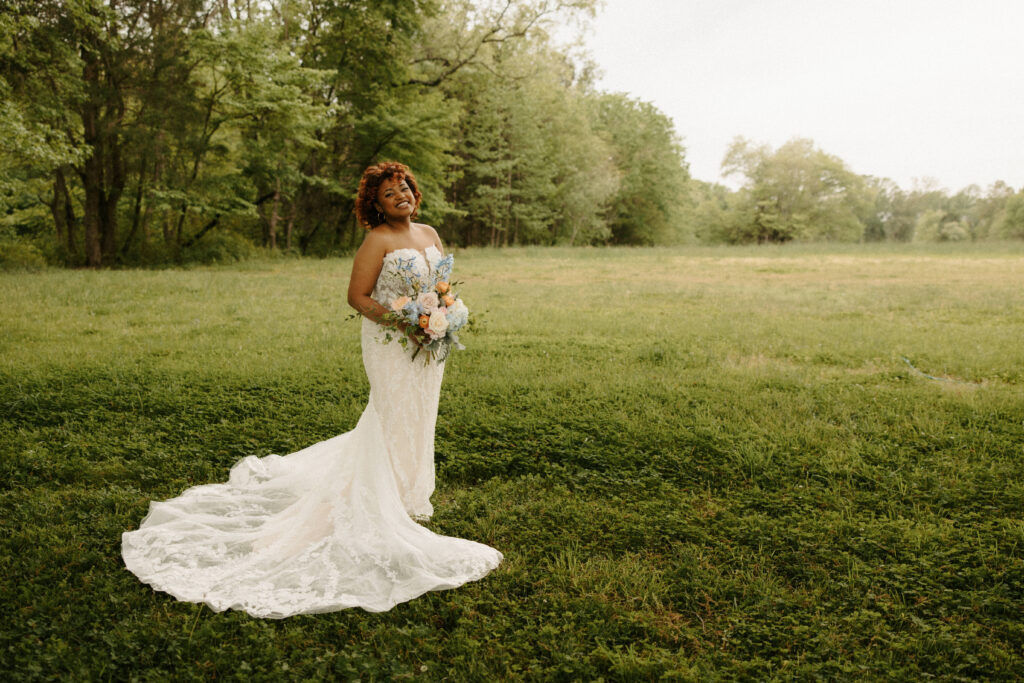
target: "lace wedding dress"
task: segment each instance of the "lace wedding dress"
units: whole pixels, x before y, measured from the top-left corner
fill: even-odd
[[[277,618],[356,607],[380,612],[432,590],[448,589],[481,578],[501,563],[502,553],[481,543],[435,534],[412,520],[432,514],[430,499],[434,486],[433,440],[443,365],[410,360],[411,349],[378,341],[383,328],[364,318],[362,322],[362,355],[371,388],[368,404],[354,429],[286,456],[245,457],[232,468],[227,483],[194,486],[175,499],[152,503],[138,530],[122,534],[122,553],[126,566],[142,581],[183,601],[205,603],[214,610],[239,609],[257,617]],[[442,255],[432,246],[424,253],[408,248],[387,254],[371,297],[382,303],[402,294],[399,265],[413,263],[415,274],[423,276]]]

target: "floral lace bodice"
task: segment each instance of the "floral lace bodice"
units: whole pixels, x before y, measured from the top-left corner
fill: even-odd
[[[387,253],[384,257],[381,271],[371,295],[374,300],[386,307],[396,298],[409,294],[408,279],[412,277],[413,281],[429,276],[429,271],[441,256],[441,251],[432,245],[422,252],[414,248],[403,248]]]

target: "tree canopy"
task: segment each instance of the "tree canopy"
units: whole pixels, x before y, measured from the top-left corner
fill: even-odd
[[[461,245],[568,244],[669,244],[689,241],[782,242],[793,240],[932,240],[1024,238],[1024,198],[1002,183],[984,193],[974,186],[952,196],[927,186],[904,191],[890,181],[859,176],[809,140],[795,139],[774,150],[738,137],[725,156],[723,169],[743,181],[738,191],[690,179],[682,138],[669,118],[649,103],[597,89],[586,53],[551,36],[594,15],[593,0],[11,0],[0,17],[0,263],[16,254],[67,265],[104,266],[238,258],[258,247],[315,254],[352,251],[363,235],[353,216],[353,197],[363,168],[379,160],[399,159],[413,168],[425,193],[421,214],[447,241]]]

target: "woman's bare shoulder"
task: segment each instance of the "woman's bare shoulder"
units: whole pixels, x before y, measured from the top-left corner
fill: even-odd
[[[381,224],[367,230],[363,241],[372,240],[376,241],[383,240],[388,240],[391,236],[391,232],[386,224]]]
[[[385,252],[388,251],[391,243],[391,235],[385,230],[381,230],[379,225],[378,228],[374,228],[367,231],[357,253],[369,256],[382,257]]]
[[[443,246],[440,238],[436,230],[431,226],[424,224],[417,223],[415,225],[425,233],[433,243],[436,246],[443,252]]]

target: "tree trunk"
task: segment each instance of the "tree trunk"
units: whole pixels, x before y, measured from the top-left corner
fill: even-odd
[[[86,160],[83,167],[82,178],[85,194],[84,217],[85,248],[86,264],[90,267],[99,267],[102,263],[101,240],[101,229],[100,225],[101,215],[102,193],[99,163],[97,156],[101,153],[99,149],[94,148],[93,154]]]
[[[174,222],[172,216],[167,216],[163,221],[163,231],[165,246],[170,247],[175,243]]]
[[[290,250],[292,247],[292,241],[294,221],[296,212],[295,204],[292,203],[290,212],[287,219],[285,230],[285,246],[286,250]]]
[[[507,185],[506,190],[509,203],[509,213],[512,213],[513,200],[512,187],[513,186],[512,179],[512,167],[510,164],[507,175]],[[506,223],[502,236],[502,246],[507,248],[510,230],[508,224]],[[515,221],[515,217],[512,215],[512,221]]]
[[[64,194],[60,188],[60,170],[58,169],[54,173],[53,192],[53,197],[49,206],[53,217],[56,230],[56,238],[58,244],[64,244],[66,240],[66,235],[68,228],[66,221],[66,215],[63,204],[64,200]]]
[[[132,221],[130,229],[121,249],[121,254],[124,255],[130,246],[138,231],[142,222],[142,201],[146,170],[148,163],[147,154],[144,154],[140,165],[139,174],[134,201],[134,205],[132,213]]]
[[[162,178],[164,163],[163,145],[164,135],[162,130],[157,135],[155,155],[151,185],[158,188]],[[148,244],[150,237],[150,232],[149,227],[152,215],[153,205],[152,201],[146,201],[141,223],[143,241]]]
[[[279,218],[280,192],[280,177],[275,180],[275,186],[268,228],[268,244],[271,249],[276,249],[276,241],[277,225]]]
[[[569,246],[574,246],[575,240],[578,234],[580,221],[576,220],[572,220],[572,230],[570,236],[569,242]]]
[[[182,244],[183,227],[187,214],[187,199],[182,205],[172,233],[172,242],[178,245]]]
[[[85,193],[84,218],[85,248],[86,264],[90,267],[98,267],[102,264],[101,235],[102,174],[104,165],[102,161],[103,148],[99,141],[99,115],[97,106],[93,100],[87,98],[83,103],[81,116],[83,125],[83,141],[92,147],[92,152],[85,160],[79,172],[82,180]],[[98,67],[90,51],[83,48],[82,55],[85,60],[83,71],[83,80],[95,88],[98,80]]]
[[[91,147],[91,153],[78,171],[85,190],[84,220],[86,261],[89,267],[103,266],[104,258],[111,259],[116,255],[117,208],[125,181],[123,162],[117,130],[124,113],[124,108],[110,82],[101,82],[101,57],[95,50],[83,47],[80,52],[83,59],[83,79],[91,92],[81,105],[81,116],[83,127],[83,141]]]
[[[301,233],[299,239],[299,247],[304,256],[313,238],[324,222],[318,217],[314,223],[310,206],[310,202],[306,200],[307,194],[307,190],[302,192]]]
[[[336,224],[334,242],[335,246],[341,246],[343,241],[344,234],[348,228],[348,221],[344,217],[340,216],[339,217]]]
[[[308,211],[304,212],[302,221],[303,223],[302,234],[300,235],[299,242],[300,249],[303,255],[306,255],[309,246],[316,233],[322,225],[322,221],[318,220],[310,228],[311,218]]]
[[[362,238],[365,233],[365,228],[357,219],[353,212],[354,206],[350,203],[346,205],[346,210],[344,214],[347,218],[347,223],[349,226],[349,238],[348,247],[357,247],[361,244]]]
[[[109,165],[103,177],[106,181],[101,197],[101,206],[102,210],[101,221],[101,246],[103,257],[109,262],[116,256],[117,248],[117,235],[118,219],[117,210],[120,198],[123,192],[125,175],[119,140],[116,133],[110,130],[104,130],[102,143],[107,147],[105,157]]]
[[[62,194],[63,198],[62,204],[63,206],[66,231],[66,245],[69,256],[73,256],[77,251],[75,234],[76,220],[71,196],[67,186],[64,168],[58,168],[56,171],[56,189]]]
[[[99,193],[93,182],[87,182],[85,189],[86,197],[84,211],[84,224],[86,264],[90,267],[99,267],[102,263],[102,256],[100,238],[100,228],[99,223],[101,211]]]

